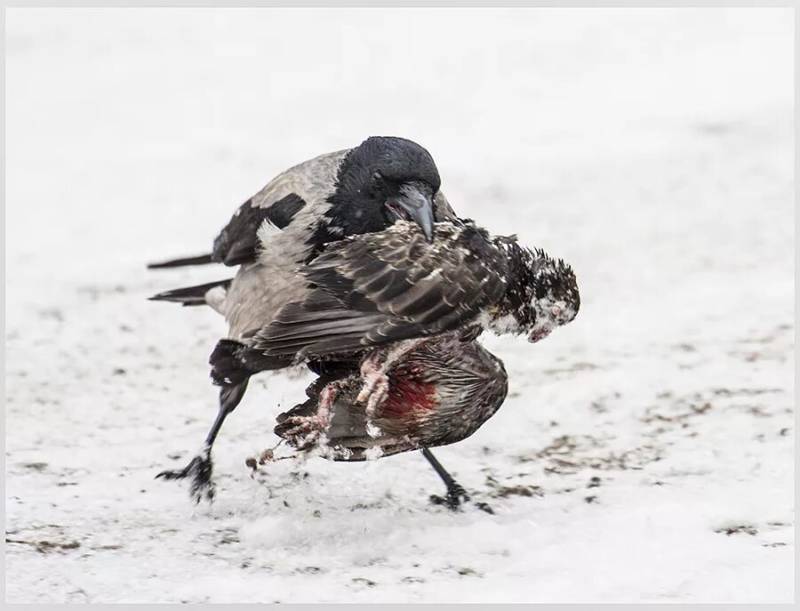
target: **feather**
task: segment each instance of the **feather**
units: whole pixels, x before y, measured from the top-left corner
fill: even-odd
[[[275,321],[257,333],[254,345],[268,354],[286,355],[295,350],[303,355],[324,356],[339,351],[357,350],[400,340],[437,334],[453,329],[478,315],[482,309],[501,298],[505,290],[504,274],[507,270],[503,251],[491,243],[486,232],[471,225],[450,222],[437,224],[434,243],[428,243],[417,226],[406,222],[399,222],[382,232],[352,237],[329,245],[323,254],[309,264],[305,274],[314,287],[303,302],[290,304],[277,315]]]

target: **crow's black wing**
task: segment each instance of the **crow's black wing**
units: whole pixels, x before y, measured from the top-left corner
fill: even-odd
[[[498,301],[506,289],[507,264],[503,252],[490,241],[486,232],[469,223],[437,223],[433,243],[428,243],[417,226],[407,222],[399,222],[385,231],[353,237],[329,245],[324,252],[308,265],[305,274],[314,287],[304,301],[289,304],[280,311],[273,322],[256,334],[252,345],[270,355],[322,356],[359,350],[400,340],[437,334],[453,329],[474,318],[485,308]]]
[[[216,263],[223,263],[228,267],[256,261],[259,242],[258,231],[264,222],[268,221],[279,229],[284,229],[305,205],[303,198],[293,192],[266,206],[255,204],[252,197],[239,207],[228,223],[215,238],[212,252],[198,256],[186,257],[148,264],[148,269],[157,269]]]
[[[280,230],[288,225],[294,216],[306,204],[298,194],[292,193],[265,207],[254,205],[252,198],[240,206],[229,222],[221,231],[215,240],[211,257],[213,261],[223,263],[228,266],[233,266],[255,261],[259,242],[258,231],[264,221],[268,221]]]

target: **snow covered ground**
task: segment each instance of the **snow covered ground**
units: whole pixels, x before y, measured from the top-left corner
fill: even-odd
[[[268,602],[273,601],[788,602],[793,599],[793,477],[794,415],[792,14],[788,9],[447,11],[135,10],[10,11],[7,18],[6,581],[8,602]],[[512,390],[503,408],[473,438],[435,453],[475,497],[494,506],[493,517],[472,507],[455,515],[426,501],[443,486],[418,452],[363,464],[278,461],[251,477],[244,459],[273,443],[273,416],[302,397],[307,374],[259,376],[215,447],[219,499],[211,506],[191,507],[184,486],[152,479],[161,468],[179,466],[197,448],[214,416],[216,392],[207,380],[207,355],[226,327],[214,313],[145,301],[155,291],[222,277],[226,270],[208,268],[155,273],[144,269],[146,261],[203,251],[234,209],[281,169],[322,152],[353,146],[370,134],[404,135],[432,151],[452,205],[496,232],[510,232],[574,264],[583,297],[577,320],[535,347],[516,339],[487,338],[486,344],[506,362]]]

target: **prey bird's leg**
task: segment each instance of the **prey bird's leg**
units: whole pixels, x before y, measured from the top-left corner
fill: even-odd
[[[210,501],[215,497],[215,487],[211,478],[213,470],[213,463],[211,457],[211,449],[226,418],[238,405],[243,397],[248,384],[249,378],[245,378],[243,382],[233,385],[223,385],[220,390],[219,399],[219,409],[214,422],[207,435],[201,452],[194,457],[187,466],[179,470],[165,470],[156,475],[156,478],[163,478],[167,480],[191,478],[190,491],[190,497],[198,503],[205,497]]]
[[[427,338],[402,341],[394,348],[387,352],[375,350],[365,358],[361,365],[361,374],[364,381],[362,388],[355,402],[362,403],[367,402],[367,413],[371,415],[388,394],[389,386],[387,374],[390,369],[405,356],[427,341]]]
[[[450,509],[454,511],[458,509],[462,502],[468,502],[470,498],[466,491],[447,471],[435,457],[428,448],[422,448],[423,455],[446,485],[446,497],[441,497],[437,495],[431,495],[430,501],[435,504],[444,504]],[[489,505],[481,502],[475,505],[488,513],[494,513]]]
[[[291,438],[294,446],[302,450],[311,448],[319,441],[320,437],[329,425],[332,417],[332,411],[337,397],[343,384],[337,380],[327,384],[319,394],[318,406],[316,411],[309,415],[303,416],[291,416],[282,421],[281,425],[283,429],[282,436],[287,439]]]

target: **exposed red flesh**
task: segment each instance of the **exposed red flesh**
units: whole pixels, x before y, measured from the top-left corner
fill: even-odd
[[[403,367],[389,374],[389,394],[380,408],[383,417],[393,418],[391,417],[402,418],[413,417],[421,412],[426,412],[436,408],[439,404],[434,384],[422,381],[419,370],[414,367]]]

